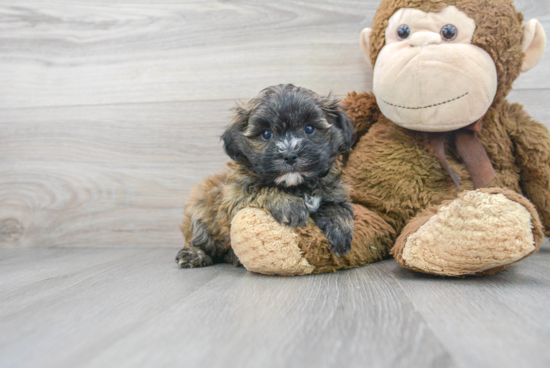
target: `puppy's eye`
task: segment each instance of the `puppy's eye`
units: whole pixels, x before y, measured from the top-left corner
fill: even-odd
[[[304,133],[309,135],[313,133],[315,130],[315,128],[311,125],[306,125],[305,130],[304,128]]]
[[[441,30],[440,33],[443,39],[447,41],[451,41],[455,39],[457,36],[458,32],[457,28],[453,25],[451,24],[447,24],[449,25],[445,25]]]
[[[408,38],[411,32],[410,28],[408,25],[404,24],[402,25],[400,25],[397,31],[397,35],[398,39],[403,40]]]
[[[273,135],[271,131],[269,130],[265,130],[262,132],[262,136],[265,140],[269,140]]]

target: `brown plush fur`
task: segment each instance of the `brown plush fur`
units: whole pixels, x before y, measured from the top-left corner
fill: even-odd
[[[355,229],[352,251],[345,259],[333,258],[327,250],[322,237],[314,228],[301,229],[300,246],[308,262],[318,267],[315,272],[324,272],[366,264],[384,258],[400,233],[406,239],[402,231],[407,224],[423,223],[435,213],[437,206],[457,198],[459,193],[449,174],[443,170],[439,161],[429,147],[426,134],[407,130],[397,126],[380,114],[373,94],[351,92],[343,102],[356,124],[356,145],[346,161],[345,179],[352,189],[351,197],[355,207]],[[385,41],[384,33],[389,17],[398,9],[404,7],[436,12],[449,5],[454,5],[476,21],[473,43],[488,52],[496,63],[498,77],[498,88],[496,98],[483,120],[483,129],[478,135],[496,171],[496,177],[488,187],[505,188],[517,193],[522,193],[533,203],[537,213],[532,214],[536,246],[540,243],[543,227],[546,235],[550,235],[550,133],[543,125],[531,119],[521,105],[508,103],[505,98],[520,71],[523,55],[521,47],[523,16],[515,10],[511,0],[383,0],[375,17],[370,40],[373,66]],[[446,143],[447,163],[461,180],[461,190],[473,190],[473,184],[452,143]],[[401,247],[392,251],[399,262]],[[533,208],[526,198],[522,203],[529,209]],[[503,267],[485,272],[495,272]]]
[[[350,155],[344,172],[346,182],[352,188],[351,195],[356,214],[366,211],[379,221],[374,221],[356,216],[353,251],[345,260],[346,264],[361,265],[376,261],[387,255],[396,238],[407,224],[417,216],[425,209],[457,198],[459,192],[448,173],[443,170],[436,156],[431,152],[424,133],[409,131],[394,124],[381,115],[377,115],[378,121],[373,122],[367,132],[359,141]],[[545,235],[549,236],[550,220],[549,204],[550,196],[550,133],[543,125],[530,119],[520,106],[503,101],[498,108],[492,108],[484,119],[484,127],[479,136],[495,168],[496,176],[489,187],[506,188],[518,193],[522,191],[533,203],[542,221],[542,225],[537,215],[533,216],[534,234],[541,233],[544,225]],[[320,265],[318,259],[324,259],[323,270],[328,271],[347,268],[340,259],[333,259],[327,252],[323,253],[323,242],[316,240],[312,230],[310,234],[302,233],[301,244],[309,244],[301,248],[310,264]],[[461,180],[462,190],[473,190],[473,184],[453,145],[446,146],[448,164]],[[348,95],[343,104],[354,106],[353,116],[360,116],[360,101],[364,102],[363,119],[372,111],[373,94],[368,93]],[[370,244],[383,244],[386,248],[380,252],[370,255]],[[307,251],[319,245],[314,255]],[[361,234],[361,230],[369,233],[368,240]],[[541,238],[536,236],[537,245]],[[393,253],[398,256],[397,250]]]
[[[359,205],[354,205],[355,224],[354,235],[350,252],[342,257],[338,257],[331,253],[328,243],[322,232],[315,226],[311,223],[307,227],[299,228],[297,232],[299,236],[299,246],[308,262],[315,267],[313,273],[322,273],[331,272],[341,269],[349,269],[361,266],[374,261],[378,261],[387,257],[395,232],[382,218],[375,213]]]

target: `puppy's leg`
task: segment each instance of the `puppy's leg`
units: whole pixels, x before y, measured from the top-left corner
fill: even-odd
[[[189,268],[209,266],[213,263],[212,258],[205,254],[201,249],[192,247],[183,247],[177,254],[175,259],[178,264],[181,268]]]
[[[217,252],[217,246],[215,237],[210,232],[205,223],[201,220],[194,220],[192,226],[192,236],[190,242],[182,249],[178,253],[176,257],[176,261],[181,268],[190,268],[207,266],[213,264],[213,258]]]
[[[227,238],[220,234],[220,227],[216,217],[218,212],[221,195],[226,182],[227,175],[224,173],[208,178],[194,188],[186,205],[184,213],[184,221],[180,228],[186,241],[184,248],[179,251],[176,257],[176,261],[180,267],[184,268],[201,267],[207,266],[217,262],[222,262],[225,254],[229,248],[229,243],[223,239]]]
[[[224,262],[230,264],[234,265],[236,267],[243,267],[243,265],[240,261],[239,259],[234,252],[232,248],[230,248],[227,252],[224,257]]]
[[[353,207],[348,203],[323,202],[320,206],[311,216],[315,223],[324,233],[328,241],[333,252],[339,257],[345,254],[351,249],[351,244],[354,230]]]
[[[274,218],[279,223],[293,227],[301,227],[307,225],[309,218],[309,212],[303,199],[299,197],[280,192],[273,192],[266,202],[266,208]]]

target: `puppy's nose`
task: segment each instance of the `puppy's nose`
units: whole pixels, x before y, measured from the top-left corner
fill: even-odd
[[[298,155],[296,152],[288,152],[290,153],[285,153],[283,157],[286,163],[287,164],[292,165],[296,162]]]

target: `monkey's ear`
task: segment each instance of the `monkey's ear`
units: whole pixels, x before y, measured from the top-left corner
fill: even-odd
[[[223,133],[221,137],[223,141],[225,151],[230,158],[236,161],[245,161],[246,157],[241,148],[246,138],[244,133],[248,125],[248,120],[251,112],[242,106],[238,106],[234,109],[235,113],[235,116],[230,124]]]
[[[371,28],[366,28],[361,32],[360,39],[360,44],[364,55],[368,63],[372,66],[371,60],[370,57],[370,36],[372,31]]]
[[[538,20],[532,18],[523,28],[522,50],[525,53],[522,66],[522,72],[526,72],[536,66],[542,57],[546,46],[546,37],[544,29]]]

